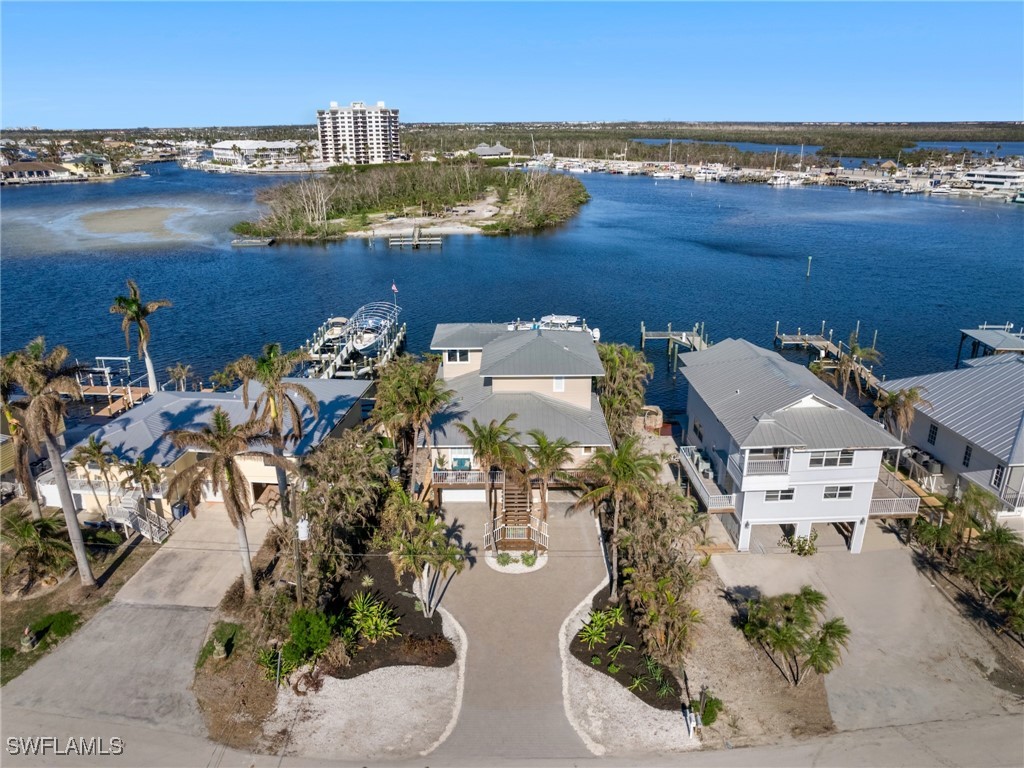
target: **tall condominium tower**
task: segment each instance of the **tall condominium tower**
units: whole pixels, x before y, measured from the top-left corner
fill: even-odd
[[[339,107],[337,102],[331,102],[330,109],[317,111],[318,132],[322,160],[327,162],[357,164],[372,164],[398,161],[400,153],[399,130],[399,110],[387,108],[384,102],[377,102],[376,106],[368,106],[361,102],[354,102],[348,107]]]

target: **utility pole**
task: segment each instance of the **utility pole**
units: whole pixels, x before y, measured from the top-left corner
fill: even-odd
[[[303,567],[301,553],[301,542],[307,540],[309,536],[309,524],[307,518],[301,518],[296,525],[296,534],[294,540],[294,552],[296,576],[296,594],[297,604],[299,608],[303,607],[304,600],[303,589]]]

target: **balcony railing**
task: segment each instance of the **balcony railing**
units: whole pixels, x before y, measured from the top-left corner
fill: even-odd
[[[744,475],[783,475],[789,473],[789,457],[778,459],[747,458],[746,469],[744,469],[742,453],[729,455],[729,468],[735,479],[741,480]]]
[[[690,483],[708,511],[727,509],[734,509],[736,505],[736,494],[730,494],[714,493],[704,485],[704,479],[696,464],[699,455],[695,447],[683,445],[679,451],[682,464],[690,480]]]
[[[1024,507],[1024,494],[1011,490],[1006,490],[1001,494],[1000,498],[1007,506],[1007,511],[1021,511]]]
[[[901,498],[887,498],[873,499],[870,504],[869,515],[875,517],[910,516],[917,514],[920,502],[920,498],[915,495]]]
[[[432,481],[434,485],[486,485],[490,475],[490,484],[499,485],[504,481],[504,472],[494,471],[489,472],[476,470],[433,470]]]

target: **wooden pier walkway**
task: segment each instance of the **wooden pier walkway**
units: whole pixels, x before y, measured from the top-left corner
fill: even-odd
[[[388,238],[388,244],[389,248],[399,247],[398,248],[410,247],[415,250],[424,247],[443,247],[443,239],[441,236],[429,235],[422,235],[419,227],[415,227],[411,236],[393,236]]]
[[[108,405],[93,413],[96,415],[111,418],[139,403],[150,394],[148,387],[113,386],[109,387],[98,385],[84,385],[82,389],[83,398],[107,398]]]
[[[833,330],[829,330],[828,338],[824,336],[825,324],[823,320],[820,334],[803,333],[799,327],[796,334],[781,333],[778,321],[775,328],[774,345],[780,349],[794,348],[813,349],[817,351],[820,359],[832,363],[834,367],[841,358],[850,354],[849,348],[841,341],[833,342]],[[886,395],[887,391],[884,386],[884,378],[880,378],[873,373],[873,366],[867,366],[854,357],[853,374],[858,377],[866,390],[876,395]],[[871,348],[875,350],[877,341],[877,330]]]

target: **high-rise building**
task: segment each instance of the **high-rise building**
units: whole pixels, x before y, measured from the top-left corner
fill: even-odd
[[[361,102],[352,102],[349,107],[339,107],[337,102],[331,102],[330,109],[317,111],[318,133],[322,160],[326,162],[356,164],[373,164],[399,161],[400,152],[399,127],[399,110],[387,108],[384,102],[377,102],[376,106],[367,106]]]

